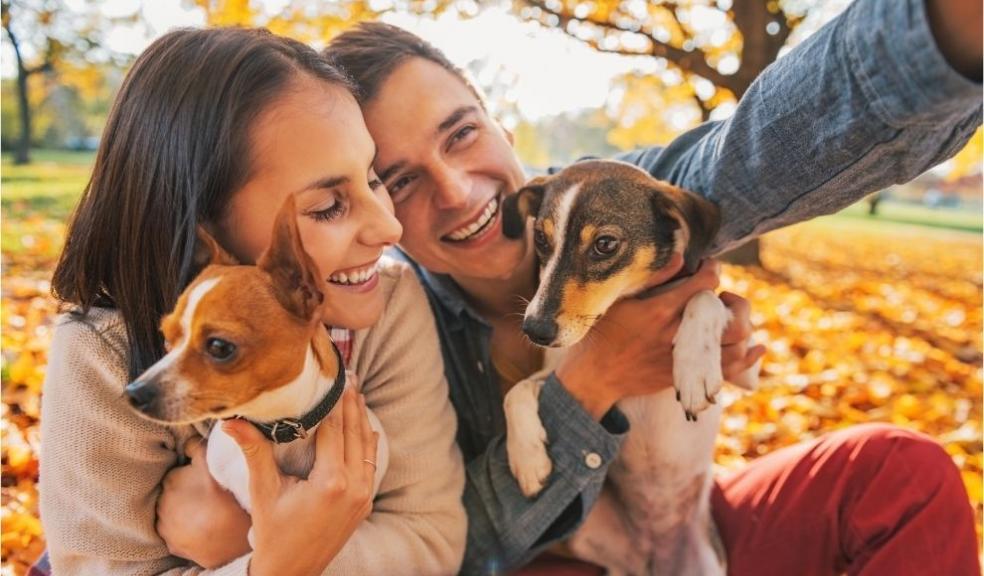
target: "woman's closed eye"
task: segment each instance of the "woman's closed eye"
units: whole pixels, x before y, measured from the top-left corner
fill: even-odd
[[[344,205],[342,201],[337,198],[334,198],[329,206],[322,208],[308,211],[307,215],[319,222],[327,222],[333,220],[339,216],[344,212]]]

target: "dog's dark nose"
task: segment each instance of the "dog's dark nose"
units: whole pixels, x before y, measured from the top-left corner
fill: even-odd
[[[552,318],[532,317],[525,317],[523,323],[522,329],[532,341],[537,344],[543,346],[549,346],[556,338],[558,330],[558,325]]]
[[[143,381],[136,381],[128,385],[125,390],[131,405],[136,409],[142,412],[148,412],[159,396],[159,388],[155,383]]]

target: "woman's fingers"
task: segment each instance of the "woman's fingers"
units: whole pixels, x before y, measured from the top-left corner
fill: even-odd
[[[282,483],[282,477],[275,459],[272,445],[255,426],[242,419],[226,420],[222,425],[225,432],[235,440],[244,454],[249,472],[249,486],[251,499],[254,510],[262,507],[264,503],[275,498],[280,494]]]
[[[205,455],[207,443],[206,440],[197,434],[193,434],[185,443],[184,448],[185,455],[194,463],[198,460],[202,460]]]
[[[309,478],[322,478],[327,481],[338,476],[344,467],[343,413],[344,398],[347,391],[342,394],[341,405],[334,406],[316,430],[315,449],[315,461]]]
[[[352,388],[347,388],[343,396],[343,419],[344,441],[344,461],[348,470],[355,473],[355,479],[360,479],[364,473],[364,448],[362,440],[362,417],[360,413],[360,405],[356,391]]]
[[[366,475],[371,486],[374,482],[378,460],[377,445],[377,439],[370,422],[364,396],[360,394],[358,397],[360,414],[361,430],[360,428],[361,435],[360,439],[363,445],[363,465],[366,466]]]

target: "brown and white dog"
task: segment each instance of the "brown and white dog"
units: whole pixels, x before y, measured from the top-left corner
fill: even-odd
[[[513,387],[505,397],[509,465],[525,495],[532,497],[541,491],[553,467],[545,445],[549,442],[538,416],[538,396],[546,375],[557,365],[562,349],[579,341],[614,302],[622,298],[661,291],[681,273],[696,272],[719,227],[718,207],[694,194],[655,179],[636,166],[614,161],[583,161],[553,175],[536,178],[503,202],[503,230],[507,236],[518,237],[525,232],[527,217],[534,217],[534,242],[540,265],[540,285],[525,314],[523,329],[532,341],[547,348],[544,369]],[[721,337],[731,314],[711,290],[696,294],[687,305],[673,345],[674,389],[618,402],[632,427],[609,473],[603,494],[569,545],[576,556],[608,568],[609,575],[699,575],[724,573],[723,554],[710,517],[709,500],[713,451],[721,410],[714,400],[723,380],[720,362]],[[734,383],[750,389],[757,384],[758,364]]]
[[[277,216],[270,246],[255,266],[240,265],[201,228],[199,232],[201,261],[209,263],[181,295],[174,310],[161,321],[168,353],[125,389],[131,405],[145,418],[168,424],[191,424],[213,419],[240,417],[248,419],[276,443],[274,453],[280,469],[287,474],[306,478],[314,461],[313,431],[338,400],[345,385],[345,368],[323,322],[325,284],[311,258],[304,250],[297,226],[293,196],[288,197]],[[210,472],[218,483],[229,490],[246,511],[251,511],[248,470],[241,448],[217,425],[209,432],[206,458]],[[378,489],[388,464],[388,446],[379,421],[370,411],[368,420],[379,434],[374,491]]]

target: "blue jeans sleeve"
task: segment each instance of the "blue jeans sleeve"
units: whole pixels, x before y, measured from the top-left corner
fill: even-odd
[[[713,251],[723,251],[752,236],[841,209],[882,188],[910,180],[959,151],[981,123],[981,85],[966,79],[950,67],[938,50],[928,24],[924,0],[857,0],[842,14],[765,70],[747,91],[731,119],[706,123],[676,139],[668,147],[638,150],[619,157],[649,171],[654,176],[699,193],[718,204],[722,212],[722,226]]]
[[[491,442],[485,452],[468,462],[464,503],[469,517],[467,544],[462,574],[479,575],[503,573],[528,561],[549,544],[571,535],[580,524],[598,497],[609,465],[617,454],[628,428],[628,422],[617,408],[610,410],[599,424],[567,392],[555,375],[550,375],[540,393],[540,416],[548,437],[548,451],[553,463],[553,470],[546,486],[535,498],[529,499],[522,494],[509,468],[504,435]]]

